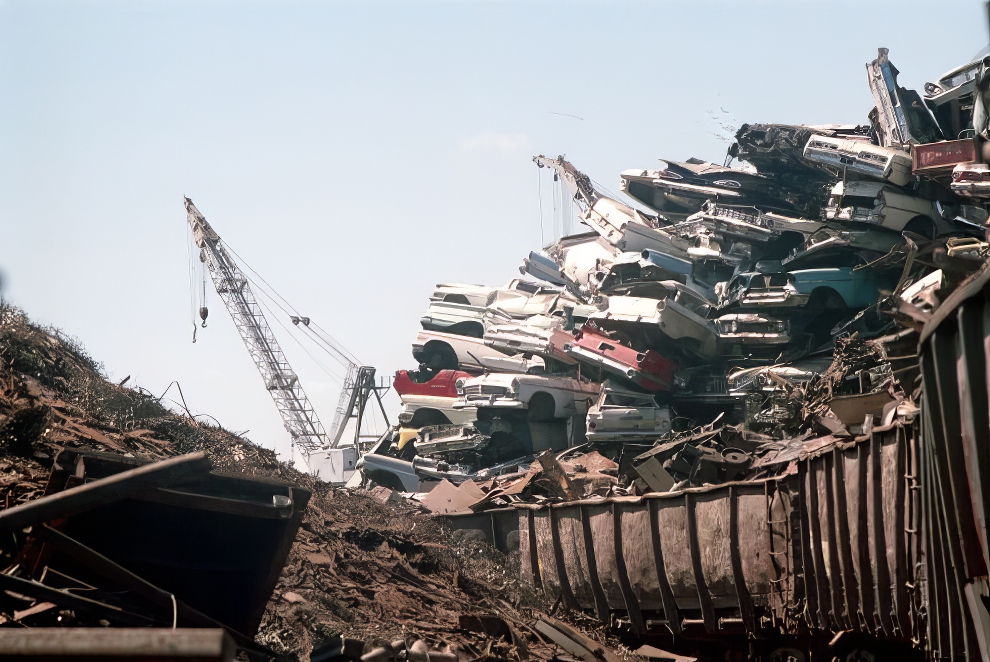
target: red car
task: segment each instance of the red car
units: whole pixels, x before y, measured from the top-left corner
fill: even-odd
[[[616,341],[603,334],[597,327],[590,323],[573,331],[573,339],[564,346],[564,351],[569,355],[586,363],[598,366],[607,371],[622,377],[649,391],[673,391],[673,374],[680,368],[677,364],[653,350],[639,352]]]
[[[405,426],[417,428],[425,425],[458,424],[467,424],[474,420],[475,409],[456,410],[452,407],[457,400],[457,393],[455,384],[458,379],[468,379],[473,375],[459,370],[445,369],[434,373],[428,370],[411,371],[401,370],[395,373],[393,387],[400,398],[403,408],[399,415],[399,423]]]
[[[414,371],[400,370],[395,373],[393,388],[403,401],[407,399],[403,396],[421,396],[457,398],[455,383],[457,379],[463,378],[467,379],[473,377],[468,372],[446,369],[439,371],[426,381],[419,381],[425,377],[430,377],[421,371]]]

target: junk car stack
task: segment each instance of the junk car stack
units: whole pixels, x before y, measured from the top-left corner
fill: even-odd
[[[519,270],[524,277],[499,288],[451,284],[437,286],[413,349],[419,370],[398,372],[395,386],[406,413],[362,460],[365,479],[413,494],[456,528],[476,529],[519,561],[523,577],[570,608],[587,610],[633,636],[701,640],[715,635],[778,643],[782,635],[831,640],[826,649],[904,644],[931,657],[990,655],[990,552],[985,525],[990,471],[983,292],[987,271],[988,125],[984,84],[990,57],[959,67],[918,93],[900,86],[885,48],[866,68],[875,106],[864,125],[742,125],[722,165],[693,158],[620,173],[620,190],[634,202],[615,199],[564,158],[534,157],[572,196],[588,229],[528,254]],[[452,374],[467,373],[455,380],[456,401],[441,397]],[[419,387],[436,381],[437,398],[425,404]],[[449,428],[451,438],[472,443],[438,444]]]

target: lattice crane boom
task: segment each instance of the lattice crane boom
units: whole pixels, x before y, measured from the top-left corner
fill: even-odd
[[[185,198],[187,217],[196,244],[208,268],[217,293],[223,301],[280,414],[294,446],[298,448],[307,460],[311,454],[329,447],[328,438],[296,375],[289,364],[272,332],[243,272],[225,249],[219,237],[190,199]]]

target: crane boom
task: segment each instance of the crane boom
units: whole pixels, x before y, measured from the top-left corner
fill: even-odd
[[[600,196],[588,176],[578,170],[561,155],[554,159],[541,155],[532,157],[539,168],[546,167],[554,171],[567,187],[572,197],[577,201],[589,208],[593,206]]]
[[[201,249],[201,258],[206,262],[217,292],[225,304],[250,355],[263,378],[266,387],[274,401],[293,443],[307,459],[312,453],[328,448],[327,436],[296,375],[287,361],[271,330],[246,278],[237,264],[226,251],[219,237],[190,199],[185,198],[187,217],[196,245]]]

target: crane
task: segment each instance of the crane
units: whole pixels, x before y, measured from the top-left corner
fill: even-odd
[[[269,326],[261,307],[251,288],[249,280],[215,231],[189,198],[184,198],[188,224],[192,231],[194,243],[200,249],[200,258],[207,266],[217,293],[223,301],[278,410],[291,439],[293,451],[298,449],[309,468],[310,457],[315,453],[338,447],[347,423],[356,418],[354,445],[360,453],[361,425],[368,403],[372,397],[376,399],[387,425],[388,421],[381,398],[382,387],[376,385],[374,367],[359,364],[334,343],[322,343],[347,370],[330,433],[326,433],[297,376],[289,364]],[[312,320],[297,314],[289,317],[294,325],[309,329]],[[200,308],[200,317],[205,321],[208,311],[204,306]]]
[[[588,176],[578,170],[561,155],[554,159],[541,155],[532,157],[539,168],[548,168],[554,171],[555,182],[559,178],[569,190],[571,197],[588,208],[593,207],[596,201],[601,197]]]

